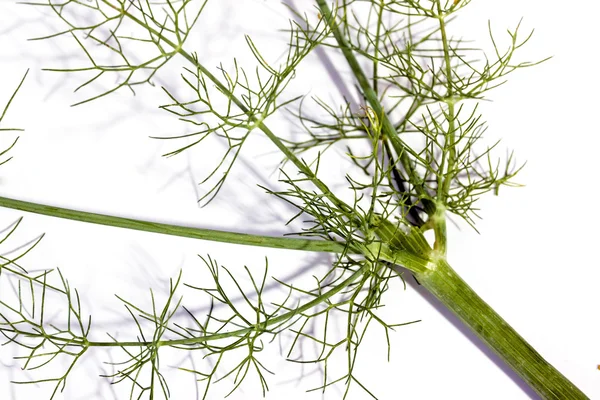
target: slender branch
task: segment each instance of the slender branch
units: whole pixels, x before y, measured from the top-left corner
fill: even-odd
[[[438,192],[437,197],[438,201],[443,202],[449,191],[451,182],[454,177],[454,166],[456,162],[455,131],[455,121],[456,117],[455,108],[456,99],[454,97],[454,90],[452,82],[452,71],[451,58],[448,38],[447,34],[445,17],[440,14],[439,19],[440,29],[444,58],[447,92],[445,102],[448,106],[448,112],[447,119],[448,123],[447,142],[445,148],[447,148],[448,163],[445,175],[443,174],[446,152],[445,150],[442,156],[443,158],[440,167],[440,183],[438,186]],[[442,13],[441,6],[438,1],[439,12]]]
[[[0,207],[9,208],[43,215],[102,225],[190,238],[220,242],[235,244],[284,249],[320,252],[357,254],[355,250],[346,248],[346,243],[339,242],[282,237],[277,237],[198,228],[113,216],[58,207],[8,198],[0,196]]]
[[[373,89],[376,95],[378,94],[378,81],[379,51],[379,47],[381,34],[381,30],[383,23],[383,19],[382,19],[384,8],[384,4],[383,0],[379,3],[379,9],[377,17],[377,26],[376,31],[374,48],[373,67]]]
[[[447,247],[446,217],[444,206],[449,192],[451,183],[455,175],[456,152],[455,121],[456,117],[454,91],[452,81],[452,73],[451,58],[447,33],[445,17],[442,12],[442,7],[439,0],[437,4],[438,12],[438,17],[444,58],[447,92],[444,100],[448,107],[447,122],[448,120],[448,130],[445,135],[445,143],[440,166],[440,172],[438,175],[437,197],[438,207],[433,223],[436,240],[435,241],[435,247],[441,254],[446,255]]]

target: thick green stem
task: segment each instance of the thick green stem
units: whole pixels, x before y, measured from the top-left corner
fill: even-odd
[[[269,236],[248,234],[217,230],[196,228],[113,216],[69,209],[13,199],[0,196],[0,207],[9,208],[44,215],[83,222],[156,233],[205,240],[220,242],[273,248],[322,252],[356,254],[356,249],[346,249],[346,244],[341,242]]]
[[[435,261],[436,267],[425,273],[416,275],[419,282],[429,291],[433,294],[480,338],[485,343],[493,350],[528,384],[544,399],[561,400],[570,400],[589,399],[578,388],[549,363],[532,347],[525,340],[464,282],[443,258]]]

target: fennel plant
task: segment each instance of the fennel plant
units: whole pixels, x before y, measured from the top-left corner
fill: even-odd
[[[495,52],[487,56],[451,34],[452,21],[470,1],[466,0],[341,0],[334,2],[316,0],[303,10],[290,7],[292,18],[284,34],[288,39],[286,54],[273,60],[264,53],[259,40],[245,37],[256,65],[222,64],[216,68],[204,62],[202,54],[187,43],[210,10],[209,0],[181,0],[156,3],[145,0],[52,0],[28,5],[42,8],[64,28],[34,40],[72,40],[80,51],[82,67],[49,70],[85,76],[77,89],[97,91],[74,104],[81,107],[115,92],[154,83],[161,70],[170,62],[183,63],[178,87],[163,86],[165,102],[159,107],[188,126],[186,134],[161,137],[173,145],[167,156],[177,156],[218,138],[227,149],[202,182],[201,206],[219,200],[247,140],[256,134],[266,137],[281,154],[278,182],[260,184],[271,200],[285,202],[296,210],[287,223],[303,220],[302,231],[282,237],[189,227],[80,211],[0,196],[1,207],[96,224],[226,243],[331,254],[335,257],[329,269],[308,288],[272,277],[268,260],[263,268],[244,267],[244,277],[235,274],[208,255],[199,257],[212,279],[210,283],[183,282],[183,272],[170,280],[167,297],[159,302],[152,291],[150,310],[118,295],[138,334],[124,339],[109,331],[107,340],[96,339],[92,318],[82,306],[82,296],[59,271],[28,271],[19,262],[42,238],[23,246],[16,256],[3,257],[2,276],[13,289],[0,292],[0,330],[9,346],[21,347],[22,368],[29,371],[51,370],[52,377],[17,381],[53,385],[52,399],[62,391],[81,360],[91,350],[101,348],[121,351],[104,378],[129,387],[129,398],[168,398],[171,394],[161,358],[166,351],[201,353],[204,363],[196,368],[180,368],[182,373],[194,375],[201,387],[200,398],[210,398],[213,386],[229,383],[228,395],[239,389],[246,379],[257,379],[264,396],[272,372],[260,359],[268,342],[285,334],[293,337],[284,355],[293,362],[322,364],[322,385],[310,390],[322,390],[326,397],[331,386],[341,386],[344,398],[396,398],[363,384],[356,368],[358,351],[369,328],[383,329],[387,343],[396,328],[407,323],[386,322],[379,314],[392,280],[412,279],[430,291],[544,399],[583,399],[588,398],[539,354],[457,275],[448,261],[447,220],[454,215],[475,229],[478,198],[503,186],[515,186],[513,179],[521,168],[511,154],[501,163],[493,153],[497,144],[480,146],[486,127],[477,105],[512,72],[541,63],[518,60],[518,53],[531,36],[517,26],[508,32],[508,46],[502,47],[489,30]],[[344,99],[334,105],[322,99],[287,94],[304,61],[319,48],[339,54],[348,66],[361,99],[359,107]],[[355,166],[336,182],[324,179],[322,170],[335,150]],[[270,120],[284,113],[303,130],[299,136],[270,127]],[[209,304],[205,314],[195,313],[181,295],[185,291]],[[297,355],[302,342],[310,342],[318,348],[317,356],[307,359]],[[344,373],[329,372],[329,362],[341,352],[346,360]],[[343,335],[336,337],[329,322],[336,314],[344,317]],[[273,283],[287,292],[282,298],[270,299],[267,287]],[[19,227],[20,219],[3,232],[2,244]],[[56,374],[51,367],[67,359],[67,367]],[[15,91],[0,120],[16,96]],[[12,149],[16,139],[1,155]]]

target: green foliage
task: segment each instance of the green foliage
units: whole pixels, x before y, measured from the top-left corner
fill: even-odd
[[[15,294],[16,300],[10,301],[4,295],[0,302],[0,332],[5,340],[5,344],[13,344],[24,349],[24,355],[15,358],[23,362],[23,369],[33,371],[51,365],[58,364],[61,359],[66,359],[69,365],[62,375],[14,383],[49,383],[54,384],[53,396],[65,387],[69,373],[88,348],[87,339],[91,325],[91,317],[85,318],[82,313],[79,292],[71,289],[66,279],[59,273],[58,283],[50,282],[49,277],[54,275],[51,270],[30,273],[17,262],[33,249],[42,240],[42,236],[21,247],[18,254],[12,257],[1,256],[0,273],[0,285],[4,294],[10,286]],[[3,231],[5,233],[0,241],[0,245],[6,243],[21,223],[21,218]],[[59,309],[56,303],[62,308],[59,323],[53,322]],[[52,309],[48,310],[47,302],[52,302]]]
[[[252,376],[258,379],[264,396],[272,373],[260,358],[266,342],[286,333],[294,336],[286,358],[297,363],[322,363],[323,384],[313,390],[325,390],[332,385],[343,384],[345,399],[356,386],[375,399],[377,392],[363,385],[355,370],[360,345],[371,327],[379,326],[385,334],[389,355],[390,331],[407,323],[390,323],[377,316],[390,282],[403,272],[399,265],[416,274],[428,272],[434,257],[444,257],[447,245],[445,226],[448,211],[474,226],[478,197],[503,185],[514,185],[512,179],[521,167],[514,167],[512,154],[503,165],[491,155],[496,143],[479,151],[477,147],[486,129],[476,103],[515,70],[537,64],[514,62],[515,53],[532,35],[521,38],[519,27],[509,32],[510,44],[503,51],[492,36],[495,52],[491,60],[459,39],[449,36],[448,24],[468,1],[343,1],[331,12],[326,1],[317,0],[318,15],[295,13],[288,30],[288,51],[280,64],[269,61],[252,38],[246,37],[249,52],[255,57],[256,69],[240,67],[235,59],[232,67],[211,71],[186,42],[203,15],[207,1],[169,0],[161,4],[141,0],[50,0],[35,6],[48,8],[63,24],[65,29],[36,39],[72,38],[80,49],[85,64],[78,68],[49,70],[87,75],[77,91],[101,80],[118,82],[107,90],[77,103],[86,103],[119,90],[151,82],[162,67],[178,55],[187,63],[181,76],[185,96],[176,88],[163,87],[168,102],[160,107],[185,122],[191,131],[185,135],[163,139],[192,138],[192,142],[166,153],[170,157],[204,144],[211,135],[226,141],[227,151],[202,183],[211,183],[199,201],[206,205],[216,197],[228,178],[248,136],[264,133],[282,153],[281,176],[285,190],[263,189],[298,208],[291,220],[304,217],[306,225],[297,235],[341,244],[331,269],[307,289],[273,278],[288,295],[280,301],[267,300],[268,261],[262,274],[245,266],[249,286],[210,256],[200,257],[212,276],[212,288],[182,282],[182,274],[170,282],[167,299],[160,307],[152,291],[149,311],[119,297],[138,332],[135,339],[124,341],[109,333],[110,341],[90,341],[91,319],[83,315],[78,294],[59,273],[58,283],[50,283],[51,271],[32,273],[15,264],[33,245],[16,258],[3,260],[0,272],[15,288],[16,302],[0,298],[1,331],[8,343],[23,348],[23,369],[38,370],[60,357],[71,360],[66,372],[58,377],[30,381],[55,383],[53,396],[63,389],[78,360],[92,347],[120,348],[123,359],[112,364],[114,372],[105,376],[112,382],[130,384],[130,398],[170,397],[168,382],[161,372],[161,355],[165,348],[185,352],[200,351],[213,367],[183,370],[194,374],[204,386],[203,398],[210,398],[209,388],[222,381],[232,381],[231,394]],[[312,100],[321,113],[306,112],[307,97],[287,97],[286,91],[300,64],[319,46],[343,53],[352,70],[362,98],[360,110],[344,100],[334,106],[317,97]],[[345,176],[350,195],[334,194],[318,175],[324,152],[333,147],[345,147],[345,157],[357,167]],[[267,127],[269,117],[284,110],[292,114],[304,131],[304,137],[294,140]],[[210,306],[207,315],[197,315],[184,305],[180,292],[182,287],[204,294]],[[63,325],[50,324],[44,316],[48,314],[46,298],[50,293],[63,303]],[[347,370],[341,374],[328,370],[331,358],[345,352]],[[320,349],[316,359],[300,358],[302,342],[311,341]],[[346,325],[342,337],[336,337],[329,321],[342,314]],[[121,226],[116,219],[95,215],[93,222]],[[436,233],[433,249],[422,233],[430,228]],[[91,220],[91,214],[79,213],[80,220]],[[0,245],[16,228],[17,222]]]
[[[218,93],[226,99],[222,107],[215,106],[209,89],[215,82],[216,78],[205,72],[196,54],[191,55],[196,70],[185,68],[187,74],[181,75],[185,85],[192,90],[193,96],[191,100],[181,101],[167,89],[163,88],[173,103],[160,107],[178,116],[183,121],[198,127],[197,131],[181,136],[169,138],[176,139],[191,137],[195,139],[192,143],[171,152],[167,156],[176,155],[200,143],[212,133],[226,140],[228,149],[222,160],[205,179],[202,183],[206,182],[216,174],[222,172],[216,184],[198,201],[210,202],[218,193],[225,181],[247,138],[264,120],[277,111],[295,102],[298,98],[282,101],[280,97],[295,74],[295,70],[300,63],[328,34],[327,26],[321,23],[314,29],[308,27],[308,21],[304,21],[304,25],[297,22],[290,22],[288,50],[283,64],[276,67],[269,64],[261,54],[257,46],[250,37],[246,36],[248,46],[259,66],[255,71],[254,84],[244,69],[234,60],[233,72],[228,72],[220,66],[221,78],[216,86]]]
[[[63,30],[33,40],[55,39],[64,36],[70,37],[77,43],[87,60],[88,65],[72,69],[47,69],[51,71],[78,73],[84,73],[92,76],[78,87],[76,91],[102,79],[107,82],[116,80],[118,83],[108,90],[75,104],[82,104],[110,94],[122,88],[128,88],[133,91],[136,86],[148,83],[152,84],[152,79],[161,68],[178,53],[198,20],[207,2],[187,0],[164,3],[166,7],[154,5],[149,1],[101,0],[86,1],[76,0],[66,0],[60,1],[50,0],[44,3],[24,2],[27,4],[47,8],[66,26]],[[145,54],[144,61],[137,61],[136,55]]]

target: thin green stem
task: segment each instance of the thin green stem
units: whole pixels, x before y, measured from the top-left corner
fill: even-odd
[[[452,72],[450,51],[444,18],[438,1],[438,15],[442,37],[447,87],[446,103],[448,107],[447,119],[449,123],[445,146],[443,166],[440,170],[441,179],[438,186],[437,204],[425,204],[432,221],[436,237],[435,249],[432,254],[435,259],[424,272],[415,274],[421,284],[451,310],[532,387],[538,393],[545,399],[560,400],[564,399],[583,400],[588,398],[579,389],[544,359],[455,273],[445,260],[447,243],[446,236],[446,219],[444,202],[455,174],[454,170],[456,162],[455,137],[455,121],[456,115],[454,94],[452,84]],[[325,0],[316,0],[321,12],[330,22],[332,30],[339,47],[349,64],[364,94],[372,108],[382,120],[383,130],[390,138],[395,151],[399,154],[400,160],[420,196],[426,194],[420,180],[410,162],[407,151],[379,101],[376,93],[369,83],[350,47],[336,25],[336,21]]]
[[[382,19],[384,7],[384,2],[385,1],[381,0],[379,6],[379,10],[377,18],[377,24],[375,40],[374,47],[373,70],[373,87],[375,94],[378,94],[378,77],[379,55],[379,49],[381,30],[383,23]]]
[[[43,215],[89,223],[155,233],[205,240],[235,244],[284,249],[320,252],[357,254],[356,249],[346,249],[346,244],[342,242],[281,237],[277,237],[198,228],[154,222],[75,210],[2,197],[0,197],[0,207],[9,208]]]
[[[3,120],[6,115],[7,112],[15,98],[17,94],[20,90],[29,72],[29,70],[27,70],[23,76],[17,87],[13,92],[11,96],[5,106],[3,110],[0,114],[0,122]],[[0,131],[13,130],[22,130],[20,129],[14,129],[2,128],[4,129],[0,129]]]
[[[451,183],[455,174],[454,170],[456,162],[456,155],[455,118],[456,120],[454,91],[452,83],[452,73],[451,58],[448,38],[447,34],[445,17],[442,12],[441,2],[438,0],[438,17],[443,49],[447,90],[445,101],[448,107],[447,116],[448,126],[448,130],[445,136],[445,144],[440,165],[440,172],[438,176],[437,198],[438,206],[442,211],[436,214],[434,222],[434,230],[436,238],[435,245],[438,251],[445,256],[447,251],[446,217],[444,208],[446,199],[449,193]]]

